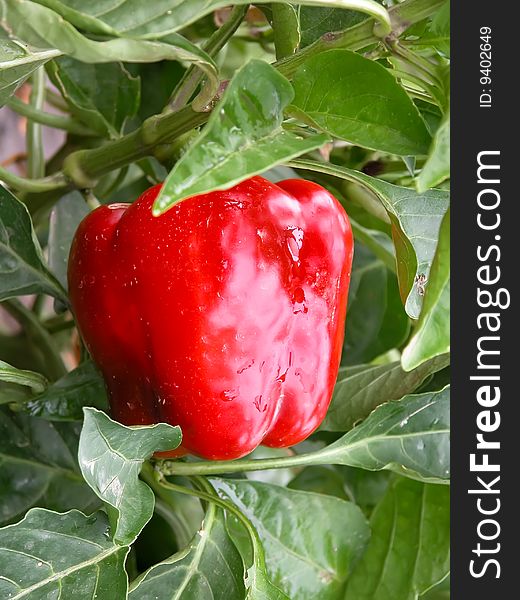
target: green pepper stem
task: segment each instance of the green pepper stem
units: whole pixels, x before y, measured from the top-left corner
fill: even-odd
[[[267,470],[309,465],[314,463],[319,454],[321,463],[322,450],[317,452],[285,457],[279,457],[260,459],[244,459],[233,461],[214,461],[184,462],[165,460],[160,463],[160,471],[167,475],[213,475],[225,473],[247,472],[261,470]]]

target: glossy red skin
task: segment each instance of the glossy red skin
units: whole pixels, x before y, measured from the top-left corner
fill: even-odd
[[[339,366],[354,243],[348,219],[338,201],[319,185],[303,180],[288,180],[275,184],[256,176],[230,189],[190,198],[159,217],[152,217],[151,208],[161,186],[150,188],[133,205],[100,206],[81,222],[72,246],[69,264],[69,288],[72,305],[85,343],[106,380],[113,417],[127,425],[167,422],[182,427],[184,450],[209,459],[233,459],[249,453],[260,444],[284,448],[302,441],[318,427],[327,411]]]

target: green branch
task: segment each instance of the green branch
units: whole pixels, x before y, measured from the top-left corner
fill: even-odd
[[[247,12],[249,5],[234,6],[228,20],[217,30],[210,37],[202,49],[211,57],[214,57],[224,46],[236,31],[240,25]],[[203,78],[203,74],[197,66],[191,65],[186,71],[174,90],[171,98],[168,104],[167,109],[175,112],[185,106],[192,96]]]
[[[165,460],[160,463],[159,470],[166,475],[181,475],[185,476],[202,475],[213,475],[227,473],[247,472],[261,470],[267,470],[311,465],[312,464],[323,464],[321,459],[323,451],[311,453],[291,456],[278,457],[261,459],[245,459],[226,461],[207,461],[185,462]]]
[[[294,55],[275,64],[280,72],[291,79],[298,67],[310,57],[325,51],[339,48],[357,51],[381,40],[374,32],[374,19],[368,19],[342,32],[326,34],[321,38]],[[389,37],[396,38],[412,25],[434,14],[447,0],[407,0],[389,9],[389,13],[392,26],[392,31]]]
[[[10,171],[0,166],[0,182],[2,182],[13,188],[26,192],[39,193],[50,191],[67,187],[69,183],[63,173],[57,173],[47,177],[36,179],[30,179],[18,176]]]
[[[243,524],[249,534],[255,555],[255,564],[265,568],[265,556],[262,544],[259,535],[248,518],[233,504],[220,498],[213,489],[210,483],[201,478],[194,478],[200,489],[192,489],[182,486],[174,484],[166,480],[163,473],[159,471],[155,471],[155,477],[157,482],[166,489],[198,498],[215,505],[232,514]]]
[[[25,103],[19,99],[13,96],[8,100],[7,105],[9,108],[18,114],[37,123],[50,127],[63,130],[77,135],[86,136],[94,136],[98,134],[70,118],[50,113],[37,109],[33,106]]]
[[[75,322],[73,319],[65,320],[62,315],[57,316],[49,318],[48,320],[42,322],[42,326],[50,333],[52,334],[63,331],[73,329],[75,326]]]
[[[175,113],[170,113],[155,115],[149,118],[135,131],[98,148],[74,152],[65,159],[62,172],[79,188],[91,188],[95,186],[99,178],[111,171],[125,166],[147,156],[153,155],[155,147],[171,140],[206,122],[208,118],[208,113],[196,112],[189,106]]]
[[[172,500],[171,490],[167,491],[165,486],[161,483],[157,473],[147,460],[143,464],[140,476],[152,489],[156,497],[154,510],[158,514],[166,521],[174,532],[180,547],[184,547],[190,542],[192,535],[190,528],[182,517],[178,510],[178,506]]]
[[[45,161],[43,147],[42,129],[39,123],[29,120],[26,127],[27,167],[28,178],[35,179],[45,176]],[[43,67],[39,67],[33,74],[31,78],[32,86],[29,101],[31,108],[38,113],[42,110],[45,98],[45,73]]]
[[[41,351],[44,359],[46,370],[46,374],[52,382],[65,375],[67,371],[62,360],[59,352],[49,332],[45,329],[36,316],[17,299],[9,299],[2,303],[2,307],[22,326],[26,334]]]

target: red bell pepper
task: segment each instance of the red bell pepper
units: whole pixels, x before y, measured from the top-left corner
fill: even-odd
[[[184,450],[211,459],[231,459],[243,456],[261,444],[282,448],[301,442],[317,428],[327,412],[340,360],[353,250],[352,232],[344,209],[330,193],[315,183],[297,179],[274,184],[256,176],[228,190],[188,198],[158,218],[150,211],[161,185],[148,189],[135,203],[101,206],[88,215],[79,226],[71,250],[68,275],[71,302],[84,342],[106,379],[113,416],[126,425],[166,422],[182,427]]]

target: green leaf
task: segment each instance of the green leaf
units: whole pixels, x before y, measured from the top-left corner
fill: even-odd
[[[424,595],[421,596],[421,600],[450,600],[450,590],[451,586],[450,577],[448,576],[442,581],[431,589]]]
[[[26,80],[33,72],[48,61],[62,54],[57,50],[38,51],[30,49],[28,46],[6,36],[0,28],[0,107],[2,107],[6,102]]]
[[[48,383],[47,379],[41,374],[31,371],[18,369],[5,362],[0,359],[0,381],[3,382],[12,383],[29,387],[36,393],[42,392],[47,387]]]
[[[24,42],[42,49],[52,49],[55,55],[64,54],[86,63],[106,63],[122,61],[147,63],[162,60],[181,60],[195,63],[204,71],[216,90],[218,83],[216,66],[210,57],[194,44],[178,34],[170,34],[165,41],[150,41],[131,37],[111,39],[104,41],[91,40],[83,35],[55,11],[29,0],[0,0],[0,26],[13,33]],[[108,27],[98,32],[110,35],[118,35]],[[100,10],[99,3],[90,4],[96,11]],[[149,5],[142,5],[149,19]],[[59,9],[61,3],[52,1],[52,5]],[[135,13],[135,4],[129,14]]]
[[[0,301],[13,297],[36,293],[45,293],[66,301],[66,294],[49,272],[44,264],[41,248],[35,235],[31,220],[26,207],[20,202],[6,189],[0,185]]]
[[[161,486],[160,493],[156,490],[157,494],[153,517],[147,524],[135,542],[135,546],[139,560],[139,569],[143,571],[170,557],[188,545],[200,529],[204,519],[204,512],[201,502],[197,497],[171,490]],[[147,481],[156,483],[153,467],[145,463],[146,474],[142,473],[140,477]],[[162,545],[158,538],[164,542]]]
[[[347,500],[351,500],[346,491],[345,481],[338,469],[332,466],[323,466],[319,465],[305,468],[286,485],[290,489],[328,495]]]
[[[387,471],[371,471],[350,467],[338,467],[341,471],[345,482],[345,486],[348,491],[352,501],[362,508],[365,514],[369,515],[384,495],[387,489],[389,484],[394,478],[393,474]]]
[[[430,485],[399,478],[390,488],[373,513],[370,521],[372,536],[367,550],[348,582],[345,600],[415,600],[433,586],[445,578],[449,572],[449,488],[445,486]]]
[[[440,125],[435,134],[430,151],[429,156],[418,177],[416,183],[417,191],[421,193],[441,183],[450,177],[450,112],[448,111],[444,117]]]
[[[73,237],[80,222],[90,211],[82,195],[76,190],[65,195],[54,205],[50,215],[49,226],[48,255],[49,267],[64,289],[67,289],[67,269],[69,252]]]
[[[79,0],[37,0],[42,4],[47,4],[77,26],[93,33],[101,33],[155,39],[182,28],[221,8],[229,6],[229,0],[155,0],[153,7],[153,18],[151,18],[149,5],[131,0],[97,0],[93,3]],[[367,0],[349,2],[350,7],[371,14],[383,15],[383,9],[374,2]],[[333,4],[344,6],[346,2],[327,0],[301,0],[302,4],[310,5]],[[249,0],[236,0],[234,5],[249,4]],[[261,4],[267,0],[261,0]]]
[[[12,383],[4,382],[0,380],[0,405],[5,404],[17,405],[21,405],[33,396],[28,388]]]
[[[297,8],[291,4],[271,3],[272,19],[272,25],[273,29],[276,54],[276,58],[279,60],[295,53],[298,48],[300,41],[300,29]]]
[[[222,498],[229,500],[250,520],[260,536],[266,553],[267,572],[271,581],[291,598],[328,600],[337,598],[354,564],[361,556],[368,540],[369,532],[365,518],[357,506],[335,497],[293,490],[263,483],[241,480],[212,479],[212,484]],[[237,522],[228,517],[230,534],[239,547],[248,542]]]
[[[60,91],[69,106],[72,113],[92,129],[100,133],[115,138],[121,133],[126,121],[136,115],[140,101],[140,78],[131,76],[121,63],[95,64],[84,63],[69,57],[64,57],[49,63],[48,72],[53,82]]]
[[[0,530],[0,597],[12,600],[23,598],[34,600],[56,598],[77,598],[83,600],[107,598],[126,598],[127,576],[123,567],[129,548],[115,545],[110,539],[107,517],[101,511],[88,516],[76,510],[61,514],[38,508],[29,511],[23,520]]]
[[[414,319],[418,318],[421,310],[423,295],[421,282],[428,278],[431,265],[436,250],[441,222],[449,206],[449,193],[439,190],[432,190],[419,194],[411,189],[394,185],[351,169],[334,165],[299,159],[288,164],[292,167],[325,173],[361,185],[372,193],[382,203],[390,218],[392,226],[392,235],[396,249],[397,271],[401,293],[407,314]]]
[[[240,554],[246,570],[245,584],[246,590],[245,600],[290,600],[287,596],[278,588],[271,583],[267,577],[264,550],[258,534],[256,530],[238,508],[225,500],[221,499],[207,479],[199,478],[197,482],[199,488],[203,491],[204,497],[221,507],[229,514],[234,514],[246,528],[240,531],[246,534],[247,543],[236,545]],[[173,491],[171,484],[163,481],[162,486]],[[172,487],[179,489],[176,485]]]
[[[319,39],[325,34],[335,32],[342,31],[366,19],[366,16],[362,13],[351,10],[346,10],[338,8],[302,6],[298,6],[298,10],[301,32],[301,37],[300,48],[304,48]]]
[[[167,104],[172,92],[180,81],[185,71],[184,67],[178,62],[166,61],[161,62],[137,65],[135,64],[127,65],[133,75],[138,76],[141,82],[141,100],[139,108],[138,117],[143,121],[153,115],[160,113]]]
[[[27,417],[0,409],[0,523],[10,522],[36,504],[55,510],[65,510],[76,508],[84,510],[98,506],[99,502],[83,480],[76,461],[79,428],[78,424],[53,424],[41,419]]]
[[[423,383],[417,391],[421,393],[432,391],[438,391],[450,384],[451,378],[451,369],[449,366],[434,374]]]
[[[339,464],[371,470],[385,469],[397,472],[408,477],[428,482],[448,483],[450,472],[449,441],[449,386],[440,391],[406,396],[402,400],[385,403],[376,408],[365,421],[347,433],[337,441],[314,455],[313,464]]]
[[[288,596],[270,582],[266,575],[264,570],[260,569],[258,565],[254,564],[250,569],[248,569],[246,582],[247,586],[247,594],[245,600],[290,600]]]
[[[415,31],[421,25],[419,24],[408,32],[412,37],[406,41],[412,45],[421,48],[421,47],[432,48],[438,52],[441,56],[450,57],[450,2],[446,1],[434,14],[430,21],[426,22],[422,27],[422,31]]]
[[[86,361],[51,385],[44,391],[24,404],[24,409],[31,415],[54,421],[81,421],[83,417],[83,406],[91,406],[106,410],[108,406],[107,396],[103,378],[91,361]]]
[[[326,416],[320,428],[327,431],[348,431],[359,421],[365,418],[378,406],[386,402],[397,400],[414,391],[421,385],[428,376],[446,367],[449,363],[449,356],[443,355],[425,362],[419,367],[409,372],[404,371],[399,361],[381,365],[366,365],[364,369],[358,370],[351,374],[347,367],[346,374],[339,378],[335,386],[331,403]]]
[[[396,276],[367,248],[356,242],[350,283],[344,346],[342,357],[342,363],[350,365],[368,362],[387,351],[400,346],[406,339],[409,333],[410,323],[402,305]]]
[[[403,368],[408,371],[415,368],[431,358],[438,355],[449,351],[450,347],[450,214],[449,209],[442,222],[437,250],[426,286],[426,294],[418,324],[411,339],[403,352],[402,359]]]
[[[287,488],[329,495],[353,502],[361,508],[365,514],[370,514],[371,510],[379,501],[384,494],[393,475],[387,471],[369,471],[352,467],[325,465],[309,466],[305,468],[287,484]]]
[[[374,216],[364,212],[365,220],[369,222],[371,227],[364,226],[355,220],[352,214],[356,212],[353,208],[353,204],[346,201],[342,198],[343,205],[348,214],[355,240],[370,250],[377,258],[381,260],[390,271],[395,272],[395,252],[390,233],[390,229],[388,226],[388,232],[372,227],[376,225],[385,227],[386,223],[377,222]],[[358,217],[361,210],[364,211],[363,207],[356,205]],[[341,197],[339,193],[335,197]]]
[[[128,427],[115,422],[102,412],[92,408],[84,408],[85,418],[80,438],[78,456],[81,470],[86,481],[98,496],[105,502],[114,530],[114,542],[121,544],[128,544],[132,542],[152,516],[154,505],[154,495],[151,489],[138,478],[142,463],[156,451],[174,450],[181,442],[180,428],[161,423],[156,425]]]
[[[402,157],[403,162],[405,165],[407,170],[411,177],[414,177],[416,166],[416,157],[412,156],[407,156],[409,157]]]
[[[442,118],[442,113],[439,107],[436,105],[431,104],[422,100],[416,99],[415,102],[426,124],[431,135],[434,135],[438,128],[441,122]]]
[[[383,151],[403,156],[426,154],[430,141],[429,133],[415,105],[395,79],[383,66],[356,53],[341,48],[320,53],[307,59],[296,71],[293,81],[295,96],[290,111],[293,115],[333,136],[370,149]]]
[[[188,546],[172,556],[149,569],[132,584],[129,596],[129,600],[151,600],[157,598],[164,600],[202,600],[207,597],[216,600],[243,600],[245,593],[243,578],[243,567],[241,557],[226,531],[223,511],[210,502],[202,526]]]
[[[169,175],[154,205],[154,214],[161,214],[186,197],[231,187],[247,178],[260,173],[280,163],[317,148],[324,144],[328,138],[322,135],[303,138],[282,129],[283,110],[292,99],[292,90],[289,82],[270,65],[262,61],[252,60],[238,71],[231,81],[220,103],[212,113],[204,130],[177,163]]]
[[[437,48],[440,53],[448,57],[450,56],[450,3],[449,0],[433,15],[430,27],[430,35],[424,36],[422,39],[429,45]]]
[[[341,201],[348,215],[353,217],[354,221],[354,228],[357,223],[370,231],[377,232],[379,241],[383,239],[381,234],[386,235],[390,241],[390,245],[393,259],[391,267],[385,262],[389,268],[396,272],[395,250],[392,240],[391,223],[387,212],[379,198],[365,186],[363,186],[358,183],[352,183],[353,179],[344,181],[339,180],[335,182],[341,191],[337,192],[337,196]],[[367,171],[378,170],[380,164],[377,162],[368,163],[365,167]],[[360,152],[365,153],[368,151],[357,148]],[[323,181],[323,176],[318,175],[317,178]],[[351,159],[346,162],[350,163],[355,162]],[[359,241],[364,241],[357,234]],[[351,148],[352,152],[355,152],[355,148]],[[358,165],[360,161],[355,161]]]

